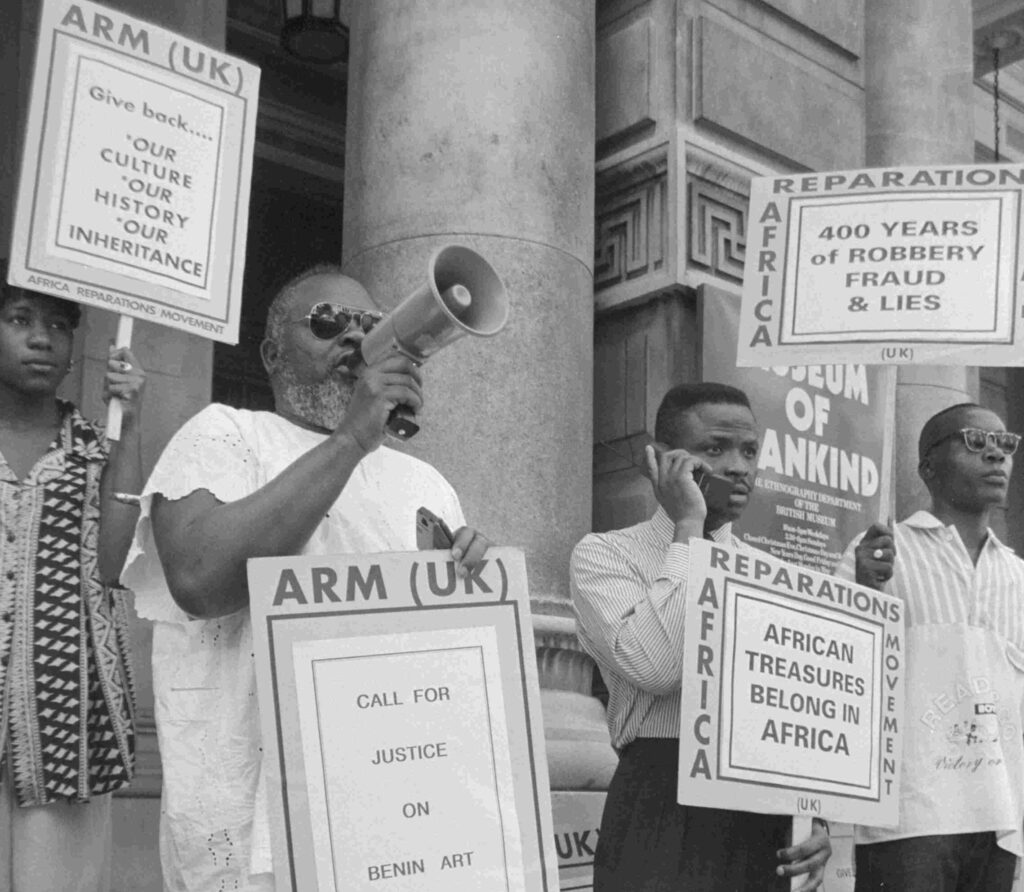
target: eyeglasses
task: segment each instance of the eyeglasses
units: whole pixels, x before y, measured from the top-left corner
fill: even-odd
[[[958,436],[962,437],[965,446],[970,452],[979,453],[983,451],[988,444],[995,445],[1006,457],[1014,454],[1021,440],[1021,435],[1014,433],[1002,431],[989,431],[973,428],[963,428],[940,438],[928,447],[927,452],[934,448],[944,441]]]
[[[305,316],[293,321],[295,323],[307,322],[311,332],[317,339],[330,340],[337,337],[349,329],[354,322],[366,334],[383,319],[383,313],[325,302],[321,302],[313,305]]]

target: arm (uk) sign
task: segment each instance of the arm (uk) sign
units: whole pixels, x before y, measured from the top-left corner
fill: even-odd
[[[904,656],[902,602],[891,596],[775,559],[764,553],[730,548],[697,539],[690,544],[690,587],[687,594],[682,688],[678,801],[685,804],[767,813],[801,815],[884,827],[898,823]]]
[[[237,343],[260,69],[165,29],[85,0],[45,0],[42,9],[30,108],[24,144],[8,278],[12,284],[231,343]]]
[[[1024,165],[983,165],[955,167],[886,168],[753,179],[737,366],[754,367],[846,363],[889,364],[1024,365],[1024,349],[1021,345],[1022,277],[1021,261]]]
[[[460,579],[447,552],[269,558],[248,561],[250,600],[277,889],[295,892],[378,889],[386,879],[425,892],[457,888],[534,892],[556,892],[558,881],[536,662],[523,555],[513,548],[492,548],[470,576]]]

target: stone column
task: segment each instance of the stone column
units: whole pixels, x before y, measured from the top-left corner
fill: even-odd
[[[871,167],[923,164],[968,164],[974,161],[974,120],[971,99],[973,87],[973,18],[971,0],[865,0],[866,163]],[[917,437],[924,422],[934,413],[954,403],[976,400],[978,392],[977,369],[946,366],[905,366],[898,370],[894,477],[898,519],[927,503],[927,493],[917,474]]]
[[[391,1],[353,4],[349,76],[343,247],[343,266],[389,308],[424,281],[428,259],[439,246],[459,242],[482,254],[504,279],[511,305],[509,326],[493,339],[466,338],[432,358],[425,368],[425,403],[421,431],[408,447],[438,468],[457,488],[469,521],[496,542],[525,548],[534,613],[548,615],[538,633],[548,737],[567,714],[562,691],[589,709],[589,665],[577,651],[568,614],[568,556],[573,545],[591,528],[591,481],[595,85],[594,78],[595,13],[592,0],[473,0],[435,0],[431,2]]]

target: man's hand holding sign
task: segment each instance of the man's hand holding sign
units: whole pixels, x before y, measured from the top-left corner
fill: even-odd
[[[856,580],[859,585],[881,590],[885,584],[892,577],[895,558],[895,547],[891,525],[877,522],[869,527],[856,547]]]
[[[897,811],[901,675],[901,607],[897,600],[755,552],[703,540],[690,543],[691,575],[703,581],[686,606],[679,785],[680,801],[707,806],[723,805],[768,813],[788,810],[803,818],[805,827],[812,816],[851,822],[867,819],[894,823]]]

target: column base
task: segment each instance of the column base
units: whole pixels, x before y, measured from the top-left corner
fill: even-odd
[[[580,647],[575,631],[575,621],[568,617],[535,612],[533,619],[550,786],[553,791],[606,791],[617,764],[617,757],[610,744],[604,707],[592,694],[594,662]],[[556,609],[554,603],[541,600],[541,608]]]

